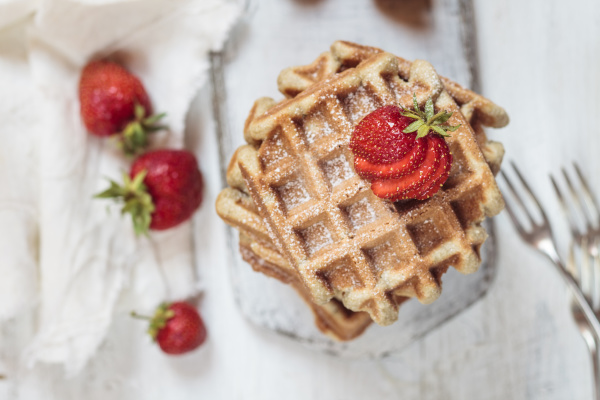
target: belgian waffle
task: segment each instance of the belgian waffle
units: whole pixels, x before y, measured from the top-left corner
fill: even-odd
[[[231,188],[225,189],[220,195],[216,205],[220,215],[231,225],[240,230],[240,251],[245,259],[255,270],[286,283],[292,283],[290,276],[298,274],[274,248],[250,198],[246,191],[237,163],[235,155],[230,162],[232,167],[228,171],[228,182]],[[312,63],[306,66],[292,67],[282,71],[278,79],[279,90],[287,97],[294,97],[314,83],[325,79],[331,75],[358,64],[381,50],[346,42],[335,42],[331,48],[331,52],[324,53]],[[498,171],[504,151],[500,143],[488,141],[482,128],[484,124],[500,127],[508,123],[506,113],[492,102],[447,79],[442,79],[447,90],[461,107],[461,111],[476,133],[477,142],[494,174]],[[338,340],[349,340],[361,334],[371,321],[365,313],[355,313],[347,309],[339,302],[334,300],[322,307],[312,303],[298,276],[292,285],[310,306],[315,316],[316,325],[324,332]],[[268,98],[257,99],[246,125],[250,123],[256,115],[260,115],[276,104],[275,100]],[[405,71],[408,61],[398,58]],[[255,234],[246,234],[242,232],[255,232]]]
[[[284,254],[301,277],[316,302],[323,303],[336,296],[350,309],[367,311],[376,322],[384,325],[396,320],[398,303],[407,295],[426,303],[434,300],[440,293],[439,277],[452,263],[460,272],[473,272],[479,264],[478,248],[485,238],[485,232],[479,225],[484,216],[496,214],[502,207],[502,201],[490,171],[475,141],[473,132],[431,66],[424,62],[412,63],[407,82],[402,79],[397,58],[386,53],[377,53],[354,68],[350,68],[310,87],[295,97],[272,107],[265,113],[254,112],[260,115],[247,123],[246,138],[256,146],[244,146],[239,152],[241,170],[277,250]],[[375,197],[350,167],[352,160],[347,145],[353,125],[369,112],[381,105],[395,102],[408,106],[413,91],[421,103],[429,96],[433,97],[437,108],[455,112],[450,123],[463,125],[448,141],[455,158],[453,172],[443,191],[426,202],[411,202],[395,205]]]

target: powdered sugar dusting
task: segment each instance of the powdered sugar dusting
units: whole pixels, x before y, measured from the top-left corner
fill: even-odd
[[[281,160],[289,155],[285,148],[281,133],[278,132],[267,142],[263,146],[261,150],[263,159],[266,164],[271,165]]]
[[[306,119],[303,123],[303,127],[305,136],[308,143],[311,144],[320,138],[326,136],[331,135],[334,131],[332,127],[321,112],[318,112],[311,118]]]
[[[339,103],[339,99],[336,98],[336,102],[337,102],[339,106],[329,110],[330,116],[334,123],[335,124],[343,129],[347,129],[348,130],[353,129],[348,119],[343,110],[343,106]]]
[[[344,154],[342,154],[334,158],[323,162],[322,164],[322,168],[326,176],[332,187],[334,187],[353,176],[353,172],[352,168],[349,163]]]
[[[281,186],[276,188],[277,191],[287,211],[288,211],[308,201],[310,197],[307,191],[301,178],[297,178]]]
[[[308,256],[310,257],[319,250],[324,247],[334,242],[329,231],[323,222],[318,222],[318,223],[311,225],[305,229],[299,232],[305,242],[305,248]]]
[[[384,271],[396,268],[400,265],[400,259],[389,242],[384,242],[384,243],[365,251],[368,259],[376,276],[379,277]]]
[[[369,202],[367,198],[364,198],[359,201],[345,208],[352,230],[355,231],[361,227],[375,221],[376,215],[374,210],[372,206]]]
[[[344,102],[347,109],[348,113],[352,120],[354,124],[358,123],[362,118],[377,108],[377,105],[374,99],[370,96],[368,92],[364,86],[360,86],[356,91],[351,93],[345,98]]]

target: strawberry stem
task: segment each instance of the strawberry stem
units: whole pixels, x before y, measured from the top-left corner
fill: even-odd
[[[166,326],[167,321],[175,315],[174,311],[169,308],[172,304],[164,302],[159,305],[156,310],[154,315],[151,317],[137,314],[135,311],[132,311],[130,315],[135,318],[150,321],[149,327],[147,331],[154,341],[158,334],[158,333],[162,328]]]
[[[156,125],[159,120],[163,118],[166,114],[164,113],[148,116],[146,116],[146,110],[140,103],[135,103],[134,110],[135,120],[128,124],[118,137],[119,142],[118,144],[121,149],[129,156],[137,154],[147,147],[149,142],[148,138],[149,134],[167,128],[164,126]]]
[[[169,303],[161,303],[157,308],[153,317],[151,320],[150,325],[148,329],[148,334],[155,340],[159,330],[166,326],[167,321],[175,315],[174,311],[169,309],[170,305]]]
[[[148,321],[152,320],[152,317],[151,317],[144,315],[137,314],[135,311],[131,311],[130,316],[136,319],[144,320],[148,320]]]
[[[130,214],[133,222],[135,233],[138,235],[147,235],[155,208],[151,195],[148,193],[146,185],[143,183],[147,174],[147,170],[141,170],[132,181],[127,173],[123,173],[123,185],[109,179],[110,184],[109,188],[94,196],[96,198],[111,198],[123,204],[121,214]]]
[[[416,93],[413,93],[413,100],[414,110],[409,110],[403,109],[401,113],[404,116],[416,119],[402,131],[405,133],[417,132],[416,139],[424,137],[431,131],[443,137],[449,137],[448,131],[456,131],[461,125],[454,126],[448,125],[447,122],[453,113],[450,113],[446,111],[441,111],[434,115],[434,105],[431,96],[427,99],[423,112],[420,108],[417,101]]]

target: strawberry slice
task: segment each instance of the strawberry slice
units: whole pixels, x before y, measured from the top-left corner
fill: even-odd
[[[435,172],[439,165],[440,161],[439,147],[436,141],[432,140],[432,137],[426,137],[427,141],[427,148],[426,155],[422,163],[417,170],[409,174],[396,179],[376,180],[372,182],[371,189],[378,197],[395,201],[412,198],[407,195],[415,193],[419,194],[423,187],[423,183],[427,181]]]
[[[360,177],[367,180],[386,179],[391,179],[400,177],[414,172],[421,163],[425,157],[427,145],[425,139],[422,138],[415,141],[415,144],[410,151],[403,156],[400,160],[389,164],[377,164],[357,156],[354,161],[355,169]]]
[[[436,183],[443,174],[447,166],[447,162],[449,159],[451,164],[451,155],[447,144],[443,138],[437,135],[430,135],[429,138],[433,143],[433,147],[437,156],[439,163],[434,172],[428,179],[423,181],[422,186],[405,194],[407,198],[413,198],[423,200],[432,196],[422,197],[435,187],[436,189],[432,194],[436,192],[439,187],[439,183],[436,187]]]
[[[428,188],[422,191],[423,192],[414,198],[421,200],[425,200],[433,196],[446,181],[449,175],[451,169],[453,157],[449,151],[443,153],[440,165],[436,171],[435,177],[436,177],[432,185]]]

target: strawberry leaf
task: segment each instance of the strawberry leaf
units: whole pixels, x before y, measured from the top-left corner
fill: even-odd
[[[156,114],[142,120],[143,124],[143,125],[148,127],[153,125],[157,123],[158,121],[166,116],[166,113],[162,113],[160,114]]]
[[[129,123],[119,135],[119,147],[124,151],[126,155],[134,155],[139,153],[148,146],[149,142],[148,137],[149,134],[166,128],[156,124],[167,114],[163,113],[149,116],[148,118],[146,115],[146,111],[142,105],[137,102],[134,107],[135,120]]]
[[[401,112],[401,115],[409,117],[415,119],[421,119],[421,117],[417,114],[413,112],[409,111],[405,111]]]
[[[144,186],[143,182],[147,174],[147,170],[143,170],[134,177],[133,181],[131,181],[131,184],[134,190],[141,188],[145,189],[145,184]],[[127,181],[130,181],[129,175],[125,174],[124,175],[124,180],[127,179]]]
[[[436,125],[440,125],[444,123],[449,119],[452,114],[445,111],[441,111],[427,121],[430,124]]]
[[[172,305],[168,303],[161,303],[157,309],[156,309],[155,313],[150,322],[150,325],[148,329],[148,333],[155,341],[159,331],[166,326],[168,320],[172,318],[175,314],[173,310],[168,308]]]
[[[109,188],[99,193],[94,196],[96,198],[111,198],[115,197],[122,196],[126,193],[123,187],[116,182],[112,180],[109,180],[110,184]]]
[[[450,135],[446,133],[446,131],[439,126],[431,126],[431,129],[443,137],[449,137]]]
[[[448,137],[447,131],[454,131],[460,127],[460,125],[456,126],[447,125],[447,122],[453,114],[444,110],[443,110],[434,115],[434,104],[431,97],[427,99],[425,106],[424,111],[419,108],[417,100],[416,93],[413,93],[413,100],[414,110],[410,110],[402,109],[401,115],[415,119],[416,120],[403,130],[404,133],[409,133],[417,131],[417,139],[426,136],[431,129],[436,133],[444,137]]]
[[[119,184],[114,181],[110,180],[110,185],[108,189],[94,196],[96,198],[113,198],[118,202],[122,203],[121,214],[130,214],[134,226],[134,230],[137,235],[147,234],[149,229],[155,207],[151,196],[147,191],[146,185],[143,182],[148,172],[144,170],[137,174],[132,181],[127,173],[123,173],[123,185]]]
[[[403,130],[403,133],[409,133],[417,131],[424,123],[421,119],[420,119],[413,122]]]
[[[134,106],[134,113],[136,120],[140,121],[140,120],[144,119],[146,113],[145,109],[140,103],[136,102]]]
[[[419,107],[416,95],[416,93],[413,93],[413,104],[414,110],[418,113],[422,112],[421,111]]]
[[[423,125],[419,127],[417,131],[418,133],[416,139],[418,139],[424,137],[429,133],[430,128],[431,127],[425,124],[421,124]]]
[[[433,102],[431,97],[429,97],[426,102],[425,109],[425,115],[428,121],[427,120],[428,125],[432,119],[434,115],[434,107]]]

